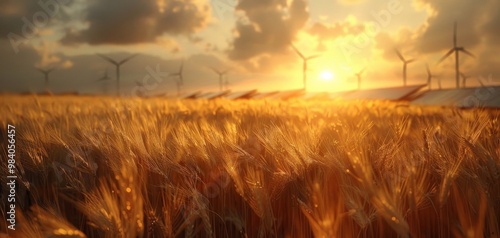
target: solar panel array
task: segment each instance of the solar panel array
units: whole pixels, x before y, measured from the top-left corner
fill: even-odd
[[[249,90],[251,91],[236,92],[227,94],[225,97],[225,98],[230,100],[243,99],[248,99],[250,98],[257,93],[257,90]]]
[[[181,98],[186,99],[190,98],[195,99],[205,99],[209,100],[219,98],[224,98],[228,100],[247,99],[261,99],[286,100],[295,98],[306,100],[332,100],[336,99],[345,100],[378,100],[401,101],[407,101],[415,105],[446,106],[465,108],[477,107],[500,108],[500,86],[490,86],[470,88],[433,90],[427,90],[424,85],[416,85],[412,86],[363,90],[336,92],[306,92],[300,90],[262,92],[252,90],[236,92],[225,91],[219,92],[209,92],[205,93],[197,92],[183,95]]]
[[[406,97],[416,92],[426,85],[417,85],[415,86],[400,87],[388,88],[381,88],[377,89],[361,90],[353,91],[342,96],[342,99],[349,100],[402,100]]]
[[[222,97],[230,93],[230,92],[228,89],[227,91],[217,92],[210,92],[203,94],[200,95],[195,98],[204,99],[205,99],[209,100]]]

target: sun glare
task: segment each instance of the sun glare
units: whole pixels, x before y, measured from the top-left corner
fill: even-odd
[[[325,81],[329,81],[333,80],[335,76],[331,71],[325,70],[320,73],[320,78]]]

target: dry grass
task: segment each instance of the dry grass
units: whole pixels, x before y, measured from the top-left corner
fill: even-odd
[[[442,108],[403,106],[387,102],[219,101],[174,101],[102,98],[2,96],[0,124],[13,123],[17,129],[18,194],[20,218],[15,237],[55,237],[60,236],[87,237],[499,237],[500,207],[500,124],[498,111],[476,110],[464,111]],[[2,158],[6,155],[5,128],[2,128]],[[0,230],[7,230],[2,221]],[[4,208],[6,200],[2,197],[1,203]]]

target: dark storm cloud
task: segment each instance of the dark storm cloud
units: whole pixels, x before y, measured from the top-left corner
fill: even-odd
[[[320,41],[327,40],[331,40],[347,35],[356,35],[360,34],[365,30],[365,26],[361,24],[355,24],[348,22],[339,22],[332,25],[320,23],[316,23],[308,30],[311,35],[317,36]]]
[[[88,24],[88,28],[80,31],[72,29],[67,31],[65,36],[62,41],[66,44],[83,43],[88,43],[92,45],[103,44],[128,44],[148,42],[152,42],[159,36],[165,33],[175,35],[188,35],[204,27],[209,17],[209,6],[196,3],[195,1],[183,1],[165,0],[163,6],[159,5],[157,0],[145,0],[141,1],[133,0],[124,0],[118,1],[91,1],[86,11],[86,15],[84,21]]]
[[[8,39],[13,50],[17,52],[22,44],[35,37],[38,36],[39,30],[52,26],[55,21],[63,19],[66,15],[66,8],[72,6],[73,1],[69,0],[41,0],[37,1],[29,0],[4,0],[0,2],[0,39]]]
[[[307,3],[303,0],[293,0],[288,7],[285,0],[276,0],[272,1],[266,0],[241,0],[235,9],[244,13],[246,22],[242,20],[237,22],[235,32],[237,35],[232,43],[232,47],[229,51],[229,57],[234,60],[245,60],[268,53],[271,54],[284,51],[284,49],[288,48],[295,36],[305,25],[309,17]]]
[[[20,34],[24,23],[22,19],[23,17],[32,15],[38,10],[38,6],[35,1],[25,0],[6,0],[4,1],[0,1],[0,36],[3,38],[7,37],[8,34],[12,32],[18,34]]]

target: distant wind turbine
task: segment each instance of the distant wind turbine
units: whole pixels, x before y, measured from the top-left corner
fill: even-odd
[[[106,56],[102,54],[96,54],[100,57],[107,61],[116,66],[116,76],[117,92],[117,96],[120,96],[120,66],[128,61],[134,57],[138,55],[139,54],[134,54],[120,61],[116,61],[107,56]]]
[[[363,73],[366,69],[366,67],[364,68],[360,71],[355,74],[357,78],[358,90],[361,90],[361,77]]]
[[[460,72],[460,74],[462,78],[462,87],[465,88],[466,88],[466,84],[467,78],[468,80],[471,76],[463,74],[465,73]]]
[[[41,69],[36,67],[36,69],[42,73],[43,75],[44,73],[44,78],[45,90],[49,90],[49,74],[55,70],[55,68],[45,69],[47,70]]]
[[[96,81],[106,81],[111,79],[108,75],[108,70],[106,69],[103,76]]]
[[[440,76],[432,74],[428,64],[426,64],[427,76],[427,83],[430,91],[432,88],[432,79],[437,78],[438,82],[438,88],[441,89],[441,81]]]
[[[228,85],[227,78],[227,74],[230,70],[231,69],[227,69],[223,71],[213,67],[209,67],[217,74],[218,74],[219,78],[219,83],[220,91],[223,91],[224,81],[224,76],[226,76],[226,86]]]
[[[440,64],[443,61],[449,56],[454,53],[455,53],[455,63],[456,83],[456,87],[458,88],[460,87],[459,82],[460,77],[459,62],[459,52],[462,52],[470,56],[475,58],[475,56],[470,52],[463,47],[461,47],[457,46],[457,22],[455,22],[454,27],[453,44],[453,48],[448,51],[439,61]]]
[[[479,83],[481,86],[481,87],[485,87],[485,85],[479,76],[478,78],[477,76],[477,79]]]
[[[108,86],[107,81],[111,79],[108,75],[108,71],[107,68],[104,72],[104,75],[100,78],[95,81],[102,82],[102,87],[103,87],[102,89],[104,94],[107,94],[108,92]]]
[[[312,59],[320,57],[318,56],[320,55],[315,55],[307,57],[305,57],[293,44],[291,45],[294,50],[299,56],[303,61],[303,90],[306,91],[307,79],[307,62]]]
[[[184,65],[184,61],[182,61],[180,66],[178,72],[171,74],[170,73],[170,77],[175,77],[174,80],[176,84],[177,90],[177,96],[181,96],[180,95],[181,86],[184,84],[183,71]]]
[[[395,51],[398,56],[403,63],[403,85],[406,86],[407,84],[407,65],[415,61],[415,59],[408,59],[410,60],[405,59],[401,53],[398,49],[395,49]]]

